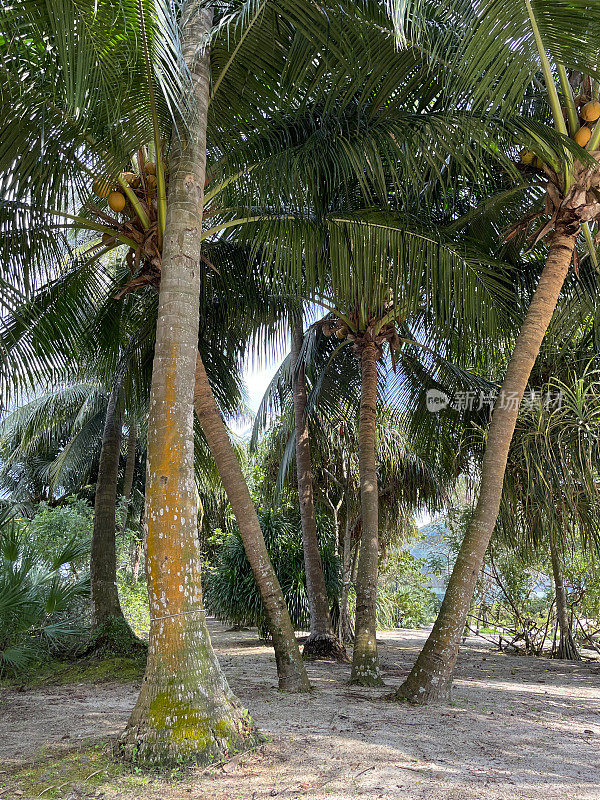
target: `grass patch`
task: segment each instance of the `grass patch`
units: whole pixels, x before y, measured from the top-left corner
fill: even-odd
[[[59,755],[52,755],[43,751],[37,756],[34,762],[11,771],[5,775],[0,775],[0,792],[7,790],[3,796],[10,797],[36,798],[41,797],[51,800],[63,800],[71,795],[78,789],[86,793],[101,787],[137,777],[129,772],[125,766],[112,758],[112,749],[110,743],[103,742]]]
[[[25,675],[14,678],[5,678],[0,684],[8,688],[17,686],[35,688],[42,686],[75,684],[79,683],[98,684],[109,682],[125,683],[139,681],[143,677],[145,666],[145,655],[139,655],[134,657],[124,656],[112,657],[104,659],[81,659],[67,662],[54,660],[47,661]]]
[[[144,796],[143,787],[153,790],[152,797],[169,783],[179,783],[193,774],[194,766],[186,768],[182,765],[167,769],[149,770],[120,760],[115,754],[115,741],[97,741],[91,744],[87,741],[78,748],[58,753],[44,748],[32,762],[0,772],[0,798],[31,800],[35,798],[44,798],[48,800],[68,800],[73,797],[104,796],[116,799],[122,795],[123,790],[137,790],[133,794],[143,800]]]

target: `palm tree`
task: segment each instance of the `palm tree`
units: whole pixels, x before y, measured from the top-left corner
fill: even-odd
[[[431,423],[434,415],[416,413],[424,386],[439,386],[439,380],[444,379],[448,393],[460,385],[461,373],[445,361],[441,342],[432,330],[427,344],[419,339],[416,331],[427,323],[425,290],[420,296],[407,274],[404,290],[397,286],[398,298],[412,296],[412,321],[408,320],[408,305],[397,301],[395,309],[389,290],[382,301],[387,322],[379,340],[370,336],[374,326],[367,317],[361,332],[361,310],[367,308],[380,289],[378,271],[371,283],[372,266],[377,264],[359,226],[358,232],[352,228],[337,240],[331,235],[330,242],[343,242],[339,250],[332,243],[330,254],[349,299],[342,305],[340,289],[334,294],[335,310],[312,329],[300,350],[319,366],[312,378],[311,406],[323,404],[332,425],[348,426],[348,419],[338,417],[341,398],[351,409],[357,388],[361,399],[357,409],[358,423],[358,471],[360,491],[360,546],[357,570],[357,616],[352,680],[366,685],[380,683],[375,632],[379,546],[379,499],[382,492],[389,493],[391,480],[381,487],[376,462],[376,452],[386,452],[389,460],[393,425],[381,426],[382,441],[377,444],[376,434],[380,392],[385,393],[385,377],[389,373],[388,390],[398,403],[398,414],[414,418],[410,422],[425,440],[430,437],[432,463],[439,459],[438,486],[444,486],[442,448],[434,455],[438,440],[425,421]],[[276,375],[259,411],[254,433],[265,423],[269,410],[285,407],[286,398],[292,394],[291,355]],[[440,498],[440,491],[433,491],[424,473],[417,473],[400,493],[403,502],[413,506]],[[463,270],[473,269],[473,279],[480,281],[480,293],[493,297],[493,285],[488,283],[456,245],[440,242],[436,256],[449,259],[457,271],[461,257]],[[345,267],[351,275],[343,272],[342,261],[348,241],[354,254],[365,253],[363,262],[357,254]],[[392,343],[390,360],[381,360],[384,341]],[[421,279],[422,271],[415,267],[408,271],[414,281]],[[346,574],[348,578],[350,545],[349,541],[345,547]],[[415,247],[415,262],[424,257],[422,251]],[[402,474],[409,458],[404,457],[400,460]],[[418,234],[403,229],[402,234],[407,237]],[[394,231],[388,221],[387,236]],[[451,466],[447,479],[454,474]],[[310,420],[310,407],[305,414]],[[352,343],[352,350],[344,345]]]
[[[474,588],[499,512],[507,460],[521,400],[573,258],[577,258],[576,243],[582,229],[589,239],[588,223],[597,220],[600,208],[592,188],[600,183],[595,161],[590,156],[600,142],[600,124],[579,133],[580,122],[566,68],[593,75],[597,72],[600,10],[592,1],[566,7],[557,0],[542,3],[489,1],[475,6],[468,2],[448,0],[435,8],[436,23],[448,20],[446,50],[437,49],[434,58],[443,53],[449,76],[459,76],[449,92],[458,103],[467,103],[472,111],[503,118],[503,124],[519,127],[539,160],[536,164],[547,178],[545,209],[536,209],[538,217],[547,212],[547,220],[534,235],[535,242],[547,235],[547,258],[508,363],[487,434],[478,500],[473,517],[467,530],[436,623],[409,676],[397,692],[397,698],[419,703],[449,697],[458,648]],[[538,94],[537,83],[540,72],[552,121],[548,124],[517,117],[527,94]],[[413,36],[420,37],[428,28],[419,3],[396,2],[395,6],[397,26],[402,34],[403,22],[414,14]],[[584,82],[578,104],[597,100],[593,82]]]
[[[206,117],[208,108],[210,76],[208,38],[211,30],[213,11],[192,2],[182,7],[182,53],[192,78],[194,105],[187,130],[174,133],[170,158],[170,180],[162,252],[159,303],[148,425],[146,500],[147,545],[147,568],[151,617],[148,659],[143,686],[120,744],[130,758],[149,763],[176,761],[183,756],[208,760],[244,743],[249,731],[244,729],[242,710],[223,678],[208,641],[200,584],[193,455],[193,396],[199,316],[200,280],[199,267],[206,156]]]
[[[328,594],[319,549],[313,491],[313,474],[307,414],[307,390],[305,368],[301,354],[304,337],[303,321],[301,313],[291,313],[291,339],[290,366],[292,374],[292,387],[295,427],[296,468],[307,590],[310,608],[310,634],[304,645],[303,657],[332,658],[342,661],[347,661],[348,657],[342,644],[334,633],[330,618]]]
[[[183,62],[178,43],[160,39],[142,11],[140,43],[140,68],[147,95],[134,111],[143,110],[142,122],[149,122],[150,148],[140,147],[140,141],[148,141],[146,131],[140,128],[134,113],[129,138],[124,148],[122,140],[115,142],[113,120],[99,115],[92,136],[89,132],[89,120],[85,120],[86,130],[81,131],[71,124],[67,125],[71,141],[79,134],[79,141],[91,154],[92,159],[102,161],[106,176],[95,182],[96,193],[102,195],[111,186],[113,161],[129,161],[139,172],[137,179],[132,172],[117,175],[119,202],[135,215],[126,223],[119,222],[96,207],[79,215],[65,215],[75,230],[93,230],[105,237],[100,244],[97,239],[92,245],[96,252],[87,254],[93,259],[122,244],[130,247],[129,264],[136,275],[124,288],[124,293],[148,284],[158,286],[166,215],[166,173],[162,147],[169,136],[165,124],[170,109],[181,115],[185,112],[187,91],[171,85],[177,83]],[[264,591],[264,601],[271,614],[275,630],[273,638],[278,654],[282,686],[289,690],[309,688],[277,580],[267,558],[255,514],[247,514],[246,489],[223,423],[217,411],[202,363],[197,357],[196,391],[196,407],[226,480],[234,479],[229,489],[235,509],[239,515],[257,577]],[[223,87],[234,82],[235,64],[230,54],[217,49],[216,67],[218,74],[215,84],[221,87],[218,102],[213,99],[211,110],[220,107],[231,116],[231,102],[222,99]],[[256,49],[253,26],[261,9],[257,9],[255,16],[248,19],[248,31],[235,27],[239,41],[233,49],[233,56],[245,53],[242,45]],[[14,166],[14,136],[4,158],[13,166],[12,189],[18,195],[22,178]],[[161,64],[173,61],[166,71],[159,69],[159,87],[152,73],[152,58]],[[30,237],[17,229],[13,212],[11,235],[32,244]],[[225,117],[221,113],[212,128],[216,140],[223,139],[219,129]],[[111,146],[107,150],[98,148],[98,127]],[[237,223],[227,221],[205,232],[204,237]],[[150,171],[144,168],[150,152],[156,163]],[[124,99],[140,103],[137,86],[134,93]],[[239,121],[242,98],[231,120]],[[166,32],[177,40],[176,25]],[[23,124],[18,107],[12,118]],[[231,21],[226,16],[218,22],[221,27]],[[37,212],[35,207],[27,210],[32,219]],[[137,22],[137,10],[132,10],[133,25]],[[40,189],[43,200],[38,206],[43,207],[47,198]],[[124,107],[124,113],[131,115],[132,107]],[[60,117],[61,108],[52,109]],[[64,114],[66,122],[73,122]]]
[[[122,743],[126,755],[150,762],[190,757],[209,759],[246,740],[251,729],[223,677],[211,647],[201,606],[197,550],[193,463],[192,394],[198,341],[199,255],[204,178],[206,115],[208,103],[208,50],[196,43],[205,41],[211,29],[212,11],[189,3],[183,11],[181,41],[171,6],[152,13],[132,2],[128,15],[90,8],[91,31],[79,24],[87,12],[79,6],[66,7],[60,17],[52,16],[41,6],[11,7],[2,20],[19,29],[20,39],[10,41],[9,77],[18,82],[25,64],[64,90],[63,105],[47,103],[48,96],[58,97],[56,92],[34,92],[30,101],[40,100],[42,133],[34,145],[49,150],[48,170],[30,173],[24,159],[14,159],[14,150],[22,145],[23,107],[3,105],[3,115],[12,122],[1,160],[7,162],[4,177],[10,196],[32,198],[31,222],[56,209],[66,219],[111,238],[93,245],[99,255],[125,240],[137,252],[145,241],[147,263],[156,266],[155,244],[163,248],[162,285],[149,432],[147,497],[148,551],[152,624],[146,682]],[[102,163],[104,175],[94,188],[101,196],[117,170],[137,148],[139,167],[144,168],[145,155],[139,144],[152,141],[156,168],[156,201],[152,203],[152,171],[144,170],[140,179],[143,191],[136,194],[122,174],[116,177],[120,190],[111,205],[122,209],[126,197],[134,214],[128,237],[107,213],[72,215],[63,210],[76,191],[88,196],[83,183],[90,166]],[[179,123],[172,143],[168,212],[166,206],[161,127],[152,58],[172,104]],[[71,49],[65,60],[55,55],[64,47],[35,49],[28,44],[56,36]],[[68,162],[56,158],[65,143],[85,143]],[[169,451],[176,438],[181,442],[176,464]],[[177,534],[164,538],[160,527],[168,522]],[[166,562],[180,574],[164,575],[161,566]],[[43,122],[52,119],[53,135],[48,137]],[[115,86],[119,88],[119,111],[115,118]],[[182,729],[196,731],[193,739],[180,736]],[[74,97],[68,91],[74,86],[84,94]],[[151,237],[145,236],[151,221],[156,226]],[[54,171],[59,163],[66,170],[58,176]],[[123,20],[121,29],[115,29],[115,19]]]

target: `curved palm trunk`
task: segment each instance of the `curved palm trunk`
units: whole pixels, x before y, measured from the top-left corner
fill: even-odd
[[[121,416],[118,406],[122,378],[120,374],[116,379],[108,403],[102,440],[95,496],[93,533],[91,546],[90,565],[92,624],[94,635],[94,649],[107,646],[119,649],[119,633],[133,635],[129,629],[120,605],[117,588],[116,529],[116,505],[118,474],[121,439]],[[125,648],[130,644],[125,636],[122,643]]]
[[[263,602],[274,646],[280,689],[292,692],[308,691],[310,686],[282,591],[267,551],[261,527],[243,474],[215,400],[199,353],[196,353],[196,371],[194,397],[194,407],[238,524],[247,556]]]
[[[579,660],[581,659],[577,646],[572,633],[569,617],[566,590],[564,585],[564,581],[561,560],[553,533],[551,530],[550,535],[550,550],[554,582],[558,623],[560,632],[560,641],[555,657],[560,659]]]
[[[123,495],[125,502],[124,515],[119,534],[123,534],[127,527],[129,520],[131,509],[131,498],[133,487],[137,441],[137,430],[135,422],[131,421],[128,437],[126,460],[123,485]]]
[[[304,364],[299,360],[303,341],[303,322],[300,314],[293,314],[291,321],[291,360],[295,430],[297,478],[307,592],[310,612],[310,634],[303,648],[303,656],[315,658],[333,658],[343,661],[349,660],[345,650],[335,634],[331,625],[327,592],[318,542],[314,505],[311,457],[308,424],[306,417],[307,394]]]
[[[374,343],[366,341],[361,350],[361,398],[359,424],[359,465],[361,500],[362,530],[356,582],[356,627],[351,678],[351,682],[363,685],[377,685],[382,684],[378,660],[376,636],[376,610],[379,550],[378,535],[378,489],[375,448],[377,399],[377,363],[379,352]]]
[[[517,419],[519,406],[544,336],[552,318],[560,292],[568,271],[575,245],[576,233],[556,231],[552,236],[547,260],[537,288],[518,336],[494,410],[489,428],[481,475],[480,493],[474,515],[463,540],[438,617],[425,645],[408,677],[396,693],[397,698],[419,703],[449,698],[454,668],[470,602],[485,553],[498,516],[509,449]]]
[[[147,765],[177,764],[190,759],[204,764],[223,757],[246,742],[249,731],[245,713],[232,693],[216,659],[206,625],[201,592],[193,445],[193,398],[199,315],[199,266],[206,151],[206,121],[209,98],[209,55],[201,46],[211,28],[212,10],[190,1],[182,11],[183,52],[193,78],[196,109],[188,134],[174,131],[170,167],[170,180],[148,425],[146,504],[147,544],[147,570],[150,607],[150,636],[147,666],[142,687],[121,742],[125,757]]]

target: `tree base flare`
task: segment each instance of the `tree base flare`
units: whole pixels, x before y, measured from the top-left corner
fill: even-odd
[[[380,671],[376,640],[374,636],[369,635],[368,631],[363,631],[362,635],[357,632],[356,638],[356,642],[353,653],[352,668],[350,683],[355,685],[368,686],[381,686],[385,685]]]
[[[574,639],[571,634],[564,639],[562,638],[555,653],[553,654],[553,658],[565,660],[571,660],[578,661],[582,660]]]
[[[130,723],[119,742],[120,755],[124,760],[150,770],[164,767],[206,765],[226,760],[238,752],[252,748],[263,741],[263,737],[257,732],[247,711],[233,705],[220,711],[226,711],[227,715],[206,716],[206,709],[200,709],[169,701],[167,710],[167,698],[159,695],[152,702],[145,718]]]
[[[348,663],[350,660],[342,643],[334,634],[311,634],[306,641],[304,645],[302,654],[304,659],[309,660],[334,660],[339,662]]]
[[[355,685],[375,687],[385,685],[382,678],[377,657],[372,655],[368,655],[362,658],[357,658],[356,652],[355,648],[350,684]]]
[[[452,680],[450,675],[447,679],[437,678],[430,679],[424,675],[422,682],[411,680],[411,676],[390,696],[390,700],[401,702],[407,702],[418,705],[425,705],[431,703],[449,703],[451,699]]]
[[[148,644],[137,637],[131,629],[124,618],[119,616],[113,616],[93,631],[91,640],[82,653],[79,653],[80,657],[108,658],[116,656],[137,657],[147,656]]]

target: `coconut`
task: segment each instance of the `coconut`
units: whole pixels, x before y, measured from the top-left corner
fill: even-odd
[[[146,185],[148,190],[151,191],[155,190],[157,185],[157,180],[155,176],[156,175],[150,174],[146,176]]]
[[[591,130],[588,126],[583,126],[578,130],[574,136],[574,140],[579,146],[584,147],[587,145],[590,140],[591,136]]]
[[[336,327],[335,333],[336,337],[341,340],[347,337],[349,331],[347,327],[348,326],[343,325],[337,328]]]
[[[533,162],[534,167],[539,170],[543,170],[545,165],[544,164],[543,160],[536,156]]]
[[[581,109],[580,113],[583,120],[587,122],[594,122],[600,118],[600,102],[596,101],[590,101],[584,105]]]
[[[110,194],[113,188],[111,183],[104,179],[97,179],[93,184],[92,189],[93,193],[99,198],[107,198]]]
[[[128,185],[133,186],[138,179],[137,175],[133,172],[123,172],[122,177],[126,182]]]
[[[523,164],[528,165],[532,164],[535,159],[535,154],[527,149],[523,149],[520,154],[520,159]]]
[[[156,164],[151,162],[147,162],[144,167],[144,170],[147,175],[156,175]]]
[[[124,209],[126,204],[126,200],[124,195],[117,191],[112,191],[108,197],[108,203],[110,208],[115,212],[120,212]]]

